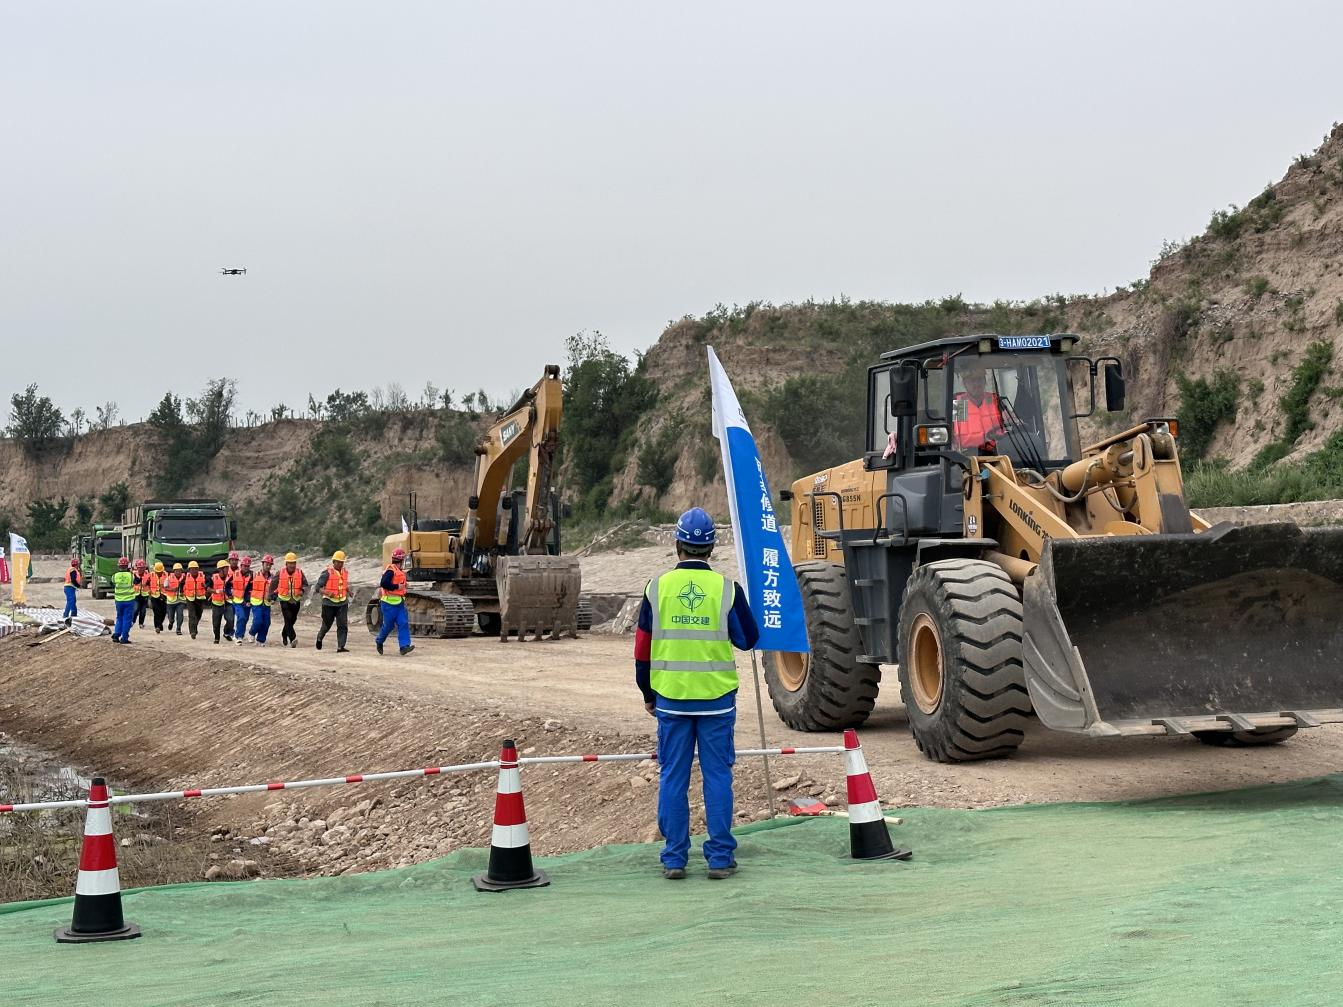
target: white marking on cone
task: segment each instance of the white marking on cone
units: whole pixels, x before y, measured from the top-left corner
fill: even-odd
[[[119,894],[120,890],[118,869],[114,867],[110,869],[93,871],[78,871],[75,895],[96,896]]]
[[[109,835],[113,833],[112,822],[108,804],[89,804],[84,831],[84,836],[94,836]]]
[[[503,849],[513,849],[529,846],[529,834],[527,822],[514,825],[501,825],[497,824],[493,825],[491,845]]]
[[[503,794],[521,793],[520,771],[518,767],[514,766],[510,768],[500,768],[497,792]]]

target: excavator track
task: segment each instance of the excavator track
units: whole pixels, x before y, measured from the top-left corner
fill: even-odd
[[[412,636],[446,639],[469,637],[476,625],[476,613],[471,600],[456,593],[414,590],[408,590],[405,601]],[[369,600],[366,610],[366,622],[370,633],[376,634],[381,624],[381,612],[378,599]]]
[[[514,633],[520,641],[532,633],[534,640],[548,635],[553,639],[568,635],[577,637],[581,586],[581,568],[577,557],[541,555],[500,556],[497,571],[500,611],[500,639],[506,641]]]

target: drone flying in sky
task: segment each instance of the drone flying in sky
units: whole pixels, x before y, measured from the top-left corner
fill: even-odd
[[[245,267],[241,268],[221,268],[221,275],[244,275],[248,272]]]

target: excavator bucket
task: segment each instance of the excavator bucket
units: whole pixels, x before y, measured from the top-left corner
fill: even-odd
[[[1027,578],[1023,592],[1025,680],[1036,712],[1046,726],[1095,736],[1233,731],[1264,734],[1282,728],[1343,721],[1343,529],[1303,529],[1291,523],[1240,527],[1220,525],[1201,533],[1048,540],[1036,573]]]
[[[581,569],[578,557],[543,555],[500,556],[497,567],[497,580],[501,621],[499,634],[504,641],[515,632],[521,641],[531,632],[538,639],[547,634],[554,638],[567,634],[576,637],[578,626],[578,606],[581,589]]]

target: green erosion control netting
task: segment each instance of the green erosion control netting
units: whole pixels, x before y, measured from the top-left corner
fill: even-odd
[[[126,915],[144,929],[140,940],[97,945],[57,946],[51,930],[70,921],[70,900],[0,906],[0,1001],[14,1004],[577,1004],[1337,1004],[1343,991],[1343,776],[1230,793],[1121,804],[1034,806],[984,811],[912,809],[894,834],[916,853],[912,862],[855,863],[847,859],[847,824],[842,818],[768,823],[742,830],[737,878],[710,883],[697,856],[686,882],[661,880],[654,846],[617,846],[542,860],[554,883],[549,888],[488,895],[473,891],[469,876],[485,867],[486,852],[473,849],[418,867],[342,878],[178,886],[127,894]]]

